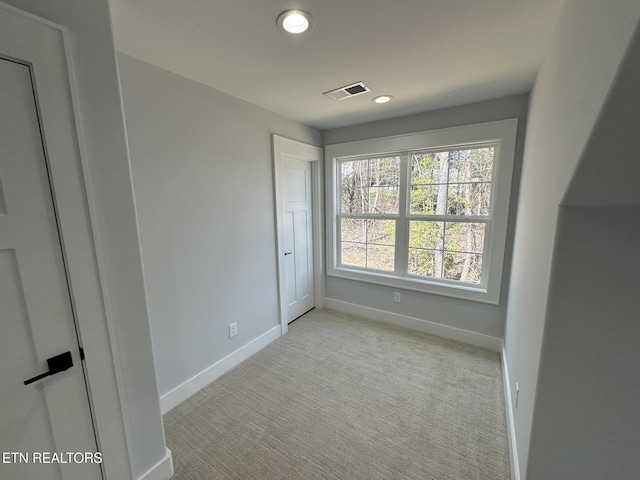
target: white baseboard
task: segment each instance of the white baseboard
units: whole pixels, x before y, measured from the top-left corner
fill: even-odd
[[[160,401],[161,411],[163,415],[224,374],[281,336],[281,326],[277,325],[266,332],[220,360],[160,397]]]
[[[363,306],[329,298],[325,298],[324,303],[325,307],[339,311],[397,325],[403,327],[481,347],[497,352],[502,351],[502,339],[454,327],[444,325],[420,319],[385,311]]]
[[[172,456],[172,452],[167,447],[166,453],[162,460],[161,460],[138,478],[138,480],[168,480],[172,477],[174,472],[173,467]]]
[[[503,346],[502,353],[502,365],[504,382],[507,425],[511,471],[511,480],[521,480],[517,448],[514,418],[513,410],[514,411],[511,394],[510,380],[506,353]]]

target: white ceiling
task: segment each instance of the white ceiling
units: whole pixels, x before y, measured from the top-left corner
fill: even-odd
[[[528,92],[532,86],[564,0],[111,0],[116,46],[120,51],[257,105],[320,129],[333,128]],[[288,8],[302,8],[313,16],[313,30],[294,38],[276,28],[277,15]],[[339,101],[327,98],[321,93],[358,81],[364,81],[373,92]],[[394,102],[384,105],[373,104],[370,99],[379,94],[393,94]]]

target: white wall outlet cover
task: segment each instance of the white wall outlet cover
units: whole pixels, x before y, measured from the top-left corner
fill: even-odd
[[[238,332],[238,329],[237,322],[233,322],[235,323],[229,324],[229,336],[230,338],[236,336]]]

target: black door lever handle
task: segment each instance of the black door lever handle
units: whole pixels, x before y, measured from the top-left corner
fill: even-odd
[[[47,362],[49,370],[46,372],[24,381],[24,385],[28,385],[37,381],[44,378],[66,370],[73,366],[73,362],[70,350],[64,353],[47,359]]]

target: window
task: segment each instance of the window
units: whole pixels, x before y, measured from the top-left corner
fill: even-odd
[[[498,304],[503,260],[515,140],[516,119],[409,135],[327,146],[327,153],[329,173],[328,192],[329,275]]]

